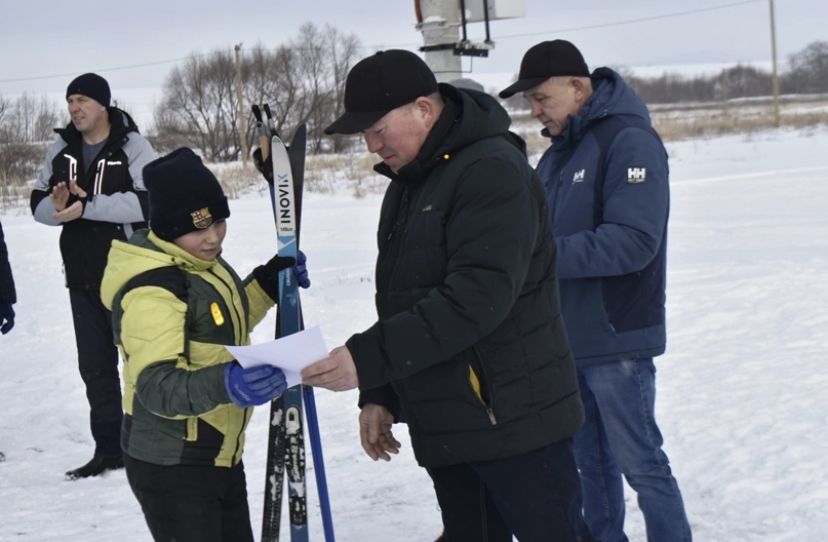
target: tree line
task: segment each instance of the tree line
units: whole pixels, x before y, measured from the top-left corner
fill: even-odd
[[[706,76],[688,77],[668,72],[656,78],[643,78],[621,71],[626,80],[648,104],[665,104],[685,102],[708,102],[767,96],[771,93],[771,71],[744,65],[738,65],[721,70],[718,74]],[[819,94],[828,92],[828,42],[818,41],[808,45],[801,51],[789,56],[787,69],[779,75],[780,93],[785,94]]]
[[[255,125],[250,114],[250,103],[269,103],[274,115],[275,129],[289,137],[300,123],[308,124],[309,152],[342,151],[350,141],[348,137],[323,135],[323,128],[341,113],[347,71],[364,55],[358,36],[344,34],[329,26],[321,28],[307,22],[299,31],[299,36],[273,49],[258,45],[244,51],[240,63],[245,123],[240,123],[236,76],[236,60],[232,50],[218,50],[202,55],[194,54],[170,70],[163,85],[161,100],[154,113],[154,128],[147,134],[158,152],[166,152],[183,145],[195,148],[209,161],[222,162],[240,160],[244,141],[250,149],[256,141]],[[66,122],[65,109],[50,103],[44,98],[25,95],[13,100],[0,96],[0,181],[30,179],[35,175],[47,143],[53,139],[52,129]],[[770,95],[772,78],[768,71],[749,66],[736,66],[722,70],[718,75],[691,78],[668,73],[656,78],[642,78],[629,74],[624,74],[635,90],[649,103],[705,102]],[[786,68],[779,77],[782,94],[828,93],[828,41],[816,41],[789,57]],[[520,100],[507,102],[508,107],[521,108]]]

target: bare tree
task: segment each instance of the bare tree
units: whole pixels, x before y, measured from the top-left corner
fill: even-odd
[[[4,131],[3,130],[4,124],[4,120],[11,106],[11,101],[0,94],[0,132]]]
[[[251,74],[251,82],[245,83],[255,97],[250,103],[268,103],[273,114],[274,127],[276,131],[286,137],[293,132],[298,125],[306,120],[310,107],[304,83],[304,68],[297,51],[287,46],[281,46],[270,52],[262,50],[254,54],[254,67],[260,67],[262,71]]]
[[[237,160],[240,147],[237,130],[237,105],[234,89],[234,59],[230,50],[218,50],[206,56],[192,55],[185,61],[184,66],[173,68],[165,83],[162,101],[155,114],[155,119],[159,142],[165,147],[168,141],[173,141],[177,144],[186,142],[197,147],[207,159],[218,161]]]
[[[723,70],[714,81],[714,96],[721,101],[735,98],[766,96],[771,92],[771,77],[769,72],[749,66],[740,65]]]
[[[249,70],[245,79],[251,103],[269,103],[273,112],[276,130],[288,138],[300,123],[308,123],[309,144],[312,151],[321,149],[324,127],[333,120],[340,110],[345,79],[350,68],[354,64],[359,47],[359,39],[353,35],[346,36],[328,25],[322,31],[312,23],[307,23],[300,28],[299,37],[269,53],[260,47],[254,48],[246,66]]]
[[[323,133],[323,123],[328,119],[322,110],[332,95],[332,87],[331,66],[328,55],[328,39],[313,23],[305,23],[300,29],[300,38],[292,43],[304,72],[303,88],[308,106],[309,141],[312,151],[318,151]]]
[[[58,109],[45,96],[37,97],[28,94],[24,94],[15,100],[0,97],[0,178],[5,188],[14,184],[20,185],[35,175],[41,163],[46,147],[55,136],[53,130],[59,121]]]
[[[790,56],[789,61],[790,70],[782,78],[783,91],[787,93],[815,93],[828,92],[828,41],[815,41],[806,46],[803,50]]]
[[[345,36],[327,25],[322,31],[310,22],[300,28],[299,37],[271,51],[258,44],[245,53],[242,62],[243,95],[246,104],[268,103],[272,110],[275,129],[287,139],[300,123],[307,123],[311,150],[320,150],[323,140],[323,129],[340,111],[345,78],[357,55],[360,43],[355,35]],[[193,54],[182,66],[173,68],[165,83],[161,103],[155,112],[156,133],[152,140],[159,150],[168,150],[176,146],[189,145],[198,148],[206,158],[221,161],[239,159],[240,137],[246,137],[248,143],[255,143],[255,127],[251,121],[246,134],[238,134],[238,114],[235,87],[233,56],[228,48],[202,56]]]
[[[4,112],[0,116],[3,120],[0,131],[4,132],[9,141],[26,142],[34,142],[50,140],[54,137],[53,130],[59,122],[59,115],[55,106],[44,96],[38,97],[25,93],[12,102],[6,98],[4,105],[0,105]]]
[[[359,59],[361,44],[359,38],[355,35],[342,35],[334,29],[326,26],[326,32],[329,37],[329,57],[331,64],[332,92],[326,103],[320,106],[321,117],[325,126],[344,112],[344,93],[347,76],[351,68]],[[333,135],[332,140],[333,146],[332,150],[336,153],[344,149],[346,138],[340,135]]]

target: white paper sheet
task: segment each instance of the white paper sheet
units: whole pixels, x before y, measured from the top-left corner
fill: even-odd
[[[244,368],[268,364],[282,369],[285,374],[288,388],[301,383],[300,371],[305,367],[327,356],[328,350],[319,327],[313,327],[285,337],[264,343],[247,346],[224,346]]]

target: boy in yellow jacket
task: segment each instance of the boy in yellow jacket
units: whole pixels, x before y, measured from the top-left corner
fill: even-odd
[[[155,540],[198,541],[252,541],[242,456],[245,430],[254,406],[266,403],[283,393],[286,385],[282,371],[270,365],[243,369],[223,346],[250,344],[249,331],[260,322],[278,297],[277,272],[291,267],[300,285],[309,286],[303,254],[295,259],[275,257],[242,280],[220,255],[230,213],[226,198],[217,179],[191,150],[183,147],[146,165],[143,178],[148,189],[150,229],[137,231],[127,243],[114,241],[101,287],[102,301],[112,312],[116,342],[124,362],[124,419],[121,441],[128,480]]]

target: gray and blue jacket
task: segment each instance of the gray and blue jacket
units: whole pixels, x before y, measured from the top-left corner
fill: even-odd
[[[136,229],[146,227],[147,199],[142,174],[143,167],[156,157],[152,147],[139,133],[136,125],[127,113],[115,107],[109,107],[110,133],[102,148],[90,164],[84,164],[82,136],[70,121],[64,129],[56,129],[58,136],[49,149],[32,191],[30,200],[31,210],[36,221],[51,226],[61,226],[60,247],[64,265],[66,284],[69,288],[97,291],[106,265],[110,246],[113,240],[126,241]],[[56,210],[49,196],[56,184],[73,180],[89,195],[83,202],[83,213],[79,219],[63,223],[52,217]],[[72,195],[69,205],[78,200]]]
[[[665,147],[652,128],[647,107],[617,73],[607,68],[598,68],[591,76],[594,91],[578,116],[569,118],[562,133],[552,138],[552,145],[541,158],[537,170],[546,190],[552,221],[553,234],[558,247],[557,269],[561,292],[562,309],[571,347],[579,367],[624,359],[658,356],[664,352],[666,341],[665,321],[666,237],[669,210],[668,163]]]

